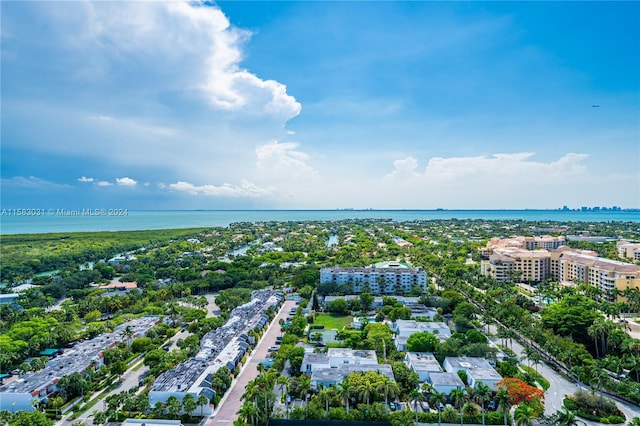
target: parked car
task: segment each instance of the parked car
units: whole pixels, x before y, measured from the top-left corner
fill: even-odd
[[[280,348],[277,346],[271,346],[268,350],[268,352],[271,352],[276,351]]]
[[[398,407],[397,408],[396,402],[395,404],[392,400],[392,402],[389,402],[390,409],[393,411],[396,411]]]

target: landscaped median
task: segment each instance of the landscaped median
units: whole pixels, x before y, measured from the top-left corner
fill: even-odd
[[[578,416],[588,420],[599,422],[605,424],[621,424],[626,422],[624,414],[618,409],[614,401],[601,395],[583,390],[580,390],[564,399],[564,406],[569,410],[574,411]]]

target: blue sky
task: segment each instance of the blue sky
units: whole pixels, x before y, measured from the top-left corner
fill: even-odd
[[[194,2],[133,2],[2,2],[2,106],[1,199],[3,208],[258,209],[291,208],[491,209],[602,206],[640,207],[640,4],[636,2],[266,2],[233,1],[202,4]]]

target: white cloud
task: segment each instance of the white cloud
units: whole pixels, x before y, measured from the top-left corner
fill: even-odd
[[[411,156],[404,159],[395,160],[393,163],[394,169],[390,174],[386,175],[386,179],[400,179],[413,178],[419,176],[419,175],[416,171],[418,164],[418,160]]]
[[[97,186],[104,187],[113,186],[113,183],[106,181],[97,181],[96,184]]]
[[[418,172],[418,160],[412,157],[393,161],[394,170],[384,177],[388,180],[424,179],[439,181],[453,181],[473,177],[479,177],[483,179],[503,179],[510,176],[521,181],[530,179],[541,180],[575,177],[583,177],[587,175],[587,168],[582,162],[588,158],[587,154],[568,153],[556,161],[545,163],[531,160],[535,153],[522,152],[520,153],[501,153],[469,157],[453,157],[449,158],[435,157],[430,159],[423,174]]]
[[[1,178],[1,185],[3,186],[16,188],[31,189],[68,189],[73,187],[69,185],[53,182],[33,176],[26,177],[20,176],[16,176],[12,178]]]
[[[183,181],[179,181],[173,184],[169,184],[168,187],[171,190],[188,193],[192,195],[217,196],[240,197],[260,197],[271,193],[275,190],[272,188],[261,188],[256,185],[255,184],[243,179],[239,186],[234,186],[228,183],[225,183],[219,186],[213,185],[205,185],[197,186],[191,183]]]
[[[258,146],[255,151],[257,159],[256,166],[260,169],[267,171],[271,174],[280,175],[284,175],[288,177],[298,177],[302,175],[311,175],[315,174],[314,168],[308,165],[309,155],[302,151],[298,150],[298,143],[273,141],[266,144]]]
[[[82,182],[89,183],[94,181],[94,178],[90,177],[87,177],[83,176],[77,179],[79,180],[77,181]]]
[[[106,2],[89,3],[83,8],[75,10],[74,17],[67,18],[57,14],[57,18],[79,26],[80,34],[72,30],[73,37],[66,40],[78,49],[93,45],[99,48],[99,55],[92,55],[93,60],[83,72],[90,79],[96,68],[108,71],[110,61],[117,62],[124,58],[142,63],[147,58],[162,58],[163,69],[149,69],[151,77],[166,77],[167,71],[176,65],[179,69],[177,80],[162,82],[174,89],[201,91],[214,108],[227,111],[271,116],[286,120],[300,114],[301,107],[294,97],[287,94],[285,85],[273,80],[264,80],[240,66],[243,56],[243,45],[250,39],[250,32],[232,27],[224,14],[217,6],[205,5],[184,1],[166,2],[128,2],[117,4]],[[86,24],[79,18],[84,14]],[[100,115],[98,119],[109,118]]]
[[[245,45],[251,37],[251,33],[232,26],[218,6],[190,1],[140,2],[63,2],[56,5],[45,2],[41,8],[27,2],[15,7],[15,13],[2,16],[22,32],[15,36],[31,44],[33,35],[18,24],[25,17],[43,31],[36,37],[49,57],[26,59],[44,64],[43,73],[53,73],[52,80],[64,82],[64,89],[73,95],[60,97],[57,84],[40,88],[46,95],[37,100],[21,98],[12,99],[11,110],[18,118],[14,127],[24,129],[20,124],[41,116],[42,124],[34,135],[24,135],[29,149],[90,158],[122,166],[150,167],[169,176],[179,176],[182,180],[208,182],[238,181],[243,177],[255,181],[250,174],[254,164],[255,147],[268,141],[286,136],[285,123],[300,113],[301,106],[282,83],[243,68]],[[79,106],[77,93],[88,103]]]
[[[397,204],[407,208],[415,207],[424,208],[467,208],[471,205],[475,208],[551,208],[565,205],[584,205],[584,187],[591,188],[591,205],[615,205],[628,198],[624,190],[625,185],[637,186],[638,174],[618,175],[600,175],[598,170],[589,170],[585,163],[590,155],[577,153],[568,153],[555,160],[546,162],[534,160],[534,153],[521,152],[462,157],[434,157],[429,160],[426,167],[421,172],[416,157],[407,157],[393,162],[394,169],[382,177],[379,184],[387,205]]]
[[[137,185],[137,181],[128,177],[125,177],[121,178],[116,178],[116,182],[118,186],[132,187]]]

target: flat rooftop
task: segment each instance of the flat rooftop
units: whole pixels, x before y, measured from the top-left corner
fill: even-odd
[[[443,370],[439,363],[433,354],[429,353],[419,352],[407,352],[406,356],[410,361],[416,371],[442,372]]]
[[[463,387],[465,386],[461,379],[456,373],[448,372],[434,372],[429,375],[432,386],[454,386]]]

